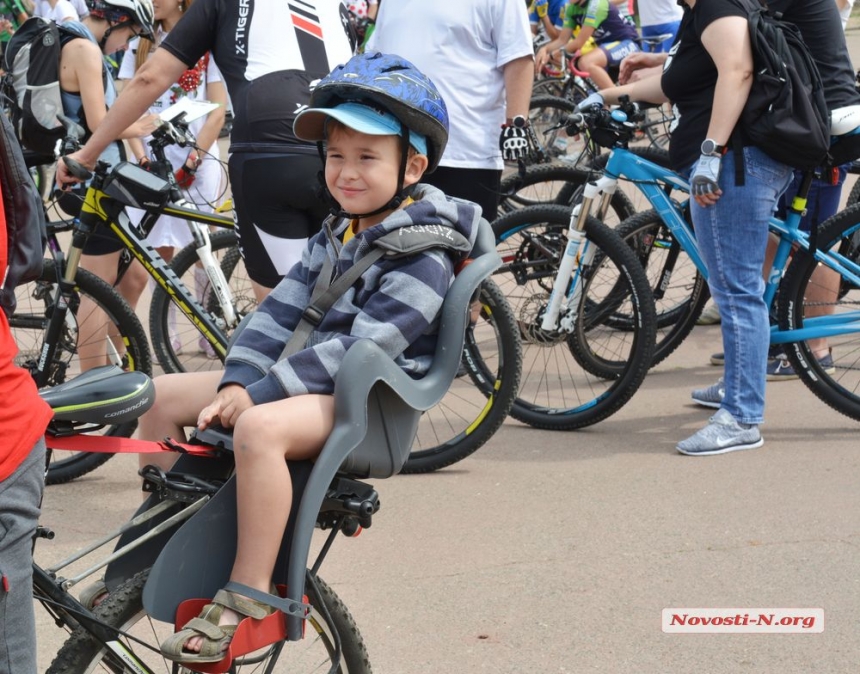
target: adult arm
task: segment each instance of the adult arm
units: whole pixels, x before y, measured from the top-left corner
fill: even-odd
[[[189,66],[164,49],[159,48],[138,71],[133,79],[129,81],[116,101],[104,117],[85,146],[69,157],[91,169],[104,149],[144,114],[154,102]],[[63,161],[59,161],[57,167],[57,182],[61,185],[78,181],[70,174]],[[101,74],[97,80],[101,84]]]
[[[727,144],[744,108],[752,84],[753,60],[747,21],[745,17],[729,16],[715,20],[705,28],[701,36],[702,43],[717,68],[717,78],[707,136],[721,146]],[[698,163],[691,179],[692,190],[696,201],[700,206],[707,207],[717,202],[722,193],[718,186],[720,157],[703,156]]]
[[[642,52],[636,52],[624,58],[621,63],[619,69],[619,76],[618,80],[619,84],[626,84],[642,78],[635,77],[634,74],[642,70],[647,70],[658,67],[662,68],[668,56],[665,52],[656,53]]]
[[[607,88],[600,91],[605,103],[610,104],[617,104],[622,96],[628,96],[631,101],[645,102],[658,104],[666,102],[668,100],[662,89],[661,82],[662,74],[658,74],[624,85]]]
[[[525,56],[510,61],[503,66],[506,98],[506,116],[509,120],[519,115],[528,118],[529,106],[534,78],[532,60],[533,56]]]
[[[226,89],[222,81],[211,81],[207,83],[207,98],[210,102],[219,104],[219,107],[208,114],[204,124],[197,136],[197,145],[203,152],[208,151],[217,140],[223,127],[226,113],[227,98]]]
[[[713,60],[718,73],[707,137],[722,145],[726,144],[739,119],[747,100],[752,83],[753,67],[753,60],[747,20],[745,17],[727,16],[714,21],[706,27],[702,34],[702,44]]]

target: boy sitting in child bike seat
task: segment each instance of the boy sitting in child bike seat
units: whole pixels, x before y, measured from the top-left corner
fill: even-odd
[[[324,146],[325,184],[336,214],[309,243],[301,259],[260,306],[228,355],[225,371],[169,375],[157,378],[156,404],[141,420],[141,438],[157,440],[168,434],[180,437],[185,426],[204,428],[216,422],[233,429],[237,482],[238,548],[228,589],[221,590],[203,612],[162,645],[164,656],[176,661],[201,663],[221,660],[239,622],[249,617],[260,618],[274,610],[254,597],[270,591],[273,571],[290,510],[291,484],[285,458],[301,460],[317,457],[334,425],[333,383],[346,350],[357,340],[371,338],[409,374],[418,378],[428,370],[435,350],[439,314],[457,264],[474,245],[481,209],[469,202],[449,199],[436,188],[417,184],[425,171],[436,167],[448,138],[448,120],[445,105],[431,81],[401,57],[376,53],[356,56],[318,83],[311,97],[311,107],[295,118],[295,135]],[[375,248],[381,236],[409,237],[410,231],[455,242],[454,248],[433,246],[403,255],[379,257],[336,301],[313,330],[305,348],[279,358],[323,276],[325,259],[334,261],[334,275],[339,277]]]

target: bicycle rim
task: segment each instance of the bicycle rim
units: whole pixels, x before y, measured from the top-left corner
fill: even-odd
[[[807,328],[829,321],[836,327],[845,326],[849,328],[841,334],[831,335],[822,340],[807,340],[784,345],[784,349],[794,370],[813,393],[832,408],[849,417],[860,420],[860,330],[854,327],[860,320],[860,285],[839,278],[836,273],[820,264],[807,251],[799,251],[794,256],[780,287],[778,314],[780,328],[784,330]],[[818,245],[821,250],[843,251],[839,261],[856,276],[860,276],[860,261],[855,250],[853,258],[843,253],[851,249],[850,242],[860,230],[860,205],[854,205],[836,215],[821,225],[818,234]],[[819,357],[828,354],[833,363],[819,361]]]
[[[313,609],[306,625],[305,638],[296,642],[285,642],[238,659],[234,663],[236,674],[266,672],[273,674],[308,674],[314,672],[329,672],[335,654],[333,624],[340,638],[343,655],[338,674],[369,674],[371,670],[365,647],[354,621],[343,603],[329,586],[317,577],[316,582],[320,590],[319,598],[308,585],[308,596]],[[95,610],[96,615],[110,625],[120,628],[125,635],[119,639],[135,657],[154,673],[171,672],[174,665],[158,652],[159,644],[174,632],[173,626],[151,619],[142,607],[142,592],[148,572],[142,572],[117,589]],[[48,674],[94,674],[102,672],[130,672],[129,667],[119,665],[105,647],[80,628],[75,631],[64,645],[48,670]],[[179,667],[179,674],[190,674],[194,669]],[[326,611],[321,610],[321,599],[325,604]],[[143,642],[145,646],[129,637],[134,637]],[[331,618],[331,623],[325,618],[326,612]]]

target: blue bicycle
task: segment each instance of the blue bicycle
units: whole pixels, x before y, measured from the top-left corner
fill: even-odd
[[[809,172],[784,221],[773,217],[769,227],[778,240],[773,265],[766,281],[765,298],[776,320],[771,332],[771,344],[782,344],[790,362],[804,383],[823,401],[841,413],[860,421],[860,255],[853,240],[860,229],[860,206],[852,206],[822,223],[811,236],[799,229],[812,176]],[[601,177],[585,186],[582,204],[571,217],[569,208],[559,213],[543,213],[544,226],[557,226],[569,219],[580,232],[593,210],[599,220],[607,210],[620,178],[634,182],[654,208],[621,224],[617,232],[629,243],[646,269],[656,297],[658,330],[657,358],[666,358],[691,330],[707,297],[706,272],[688,216],[687,182],[682,177],[629,151],[626,147],[634,128],[627,118],[636,111],[635,105],[627,103],[611,112],[598,108],[569,118],[569,132],[588,127],[612,152]],[[856,129],[836,141],[849,146],[856,143]],[[818,362],[822,351],[831,353],[833,365]],[[614,316],[618,330],[625,329],[625,315]],[[559,266],[555,286],[570,273]]]

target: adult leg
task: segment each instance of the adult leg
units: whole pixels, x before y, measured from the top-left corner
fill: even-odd
[[[317,176],[323,167],[317,155],[284,153],[274,154],[233,153],[228,161],[234,202],[234,216],[240,248],[258,301],[262,300],[299,259],[306,246],[308,238],[319,231],[322,221],[329,211],[326,203],[320,196],[320,187]]]
[[[582,70],[586,71],[599,89],[604,89],[612,87],[613,83],[606,70],[609,63],[607,55],[602,48],[596,48],[579,58],[577,65]]]
[[[29,455],[9,477],[0,484],[0,569],[5,581],[0,587],[0,672],[15,674],[35,674],[37,670],[36,653],[36,635],[32,585],[32,550],[33,536],[39,515],[45,465],[45,443],[41,438]]]
[[[735,186],[735,156],[731,151],[723,158],[720,183],[723,193],[716,205],[703,208],[692,201],[692,215],[700,250],[709,272],[709,285],[722,319],[721,325],[725,355],[725,395],[722,405],[739,423],[755,425],[763,423],[765,378],[769,332],[768,309],[763,300],[764,283],[761,272],[763,267],[768,234],[767,224],[780,195],[790,180],[790,170],[755,148],[744,148],[745,186]]]

